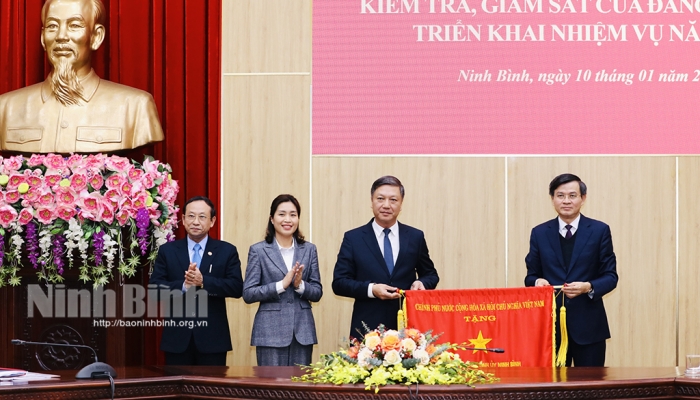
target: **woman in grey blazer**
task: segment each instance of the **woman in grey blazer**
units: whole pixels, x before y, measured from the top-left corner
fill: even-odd
[[[259,366],[269,366],[310,365],[313,347],[317,342],[314,320],[310,302],[318,302],[322,296],[322,291],[316,246],[306,241],[298,228],[300,212],[299,202],[292,195],[283,194],[276,197],[271,205],[265,240],[250,246],[243,290],[243,298],[246,303],[260,302],[254,321],[251,338],[251,345],[256,347],[257,362]]]

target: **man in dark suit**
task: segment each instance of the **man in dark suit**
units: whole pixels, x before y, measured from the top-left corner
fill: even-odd
[[[398,289],[422,290],[433,289],[437,286],[439,278],[433,263],[429,256],[427,245],[422,231],[397,222],[404,196],[404,188],[399,180],[392,176],[384,176],[374,182],[371,189],[371,201],[374,217],[368,224],[345,233],[334,270],[332,289],[336,295],[355,298],[351,323],[350,336],[360,338],[366,333],[363,322],[372,330],[382,323],[389,329],[396,329],[400,295]]]
[[[549,186],[549,193],[558,217],[535,227],[531,233],[529,252],[525,259],[527,270],[525,286],[562,286],[556,300],[559,308],[564,303],[567,311],[566,323],[568,334],[567,366],[605,366],[606,340],[611,337],[602,297],[617,287],[616,259],[613,249],[610,228],[605,223],[585,217],[579,211],[586,200],[587,186],[574,174],[563,174],[554,178]],[[557,347],[560,343],[559,332],[557,328]]]
[[[241,298],[243,285],[239,256],[235,246],[209,237],[208,232],[216,221],[216,211],[211,201],[205,197],[194,197],[186,202],[182,221],[187,234],[187,238],[165,244],[160,247],[149,283],[169,289],[170,298],[164,299],[162,293],[160,299],[169,302],[169,315],[166,315],[160,347],[165,353],[166,365],[226,365],[226,353],[232,349],[229,327],[226,312],[225,297]]]

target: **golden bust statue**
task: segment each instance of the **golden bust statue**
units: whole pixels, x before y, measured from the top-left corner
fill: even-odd
[[[47,0],[42,9],[42,30],[41,41],[53,69],[45,81],[0,95],[0,150],[16,151],[26,153],[61,153],[108,152],[134,148],[164,139],[155,104],[151,95],[142,90],[100,79],[90,66],[92,52],[98,49],[105,37],[105,29],[102,23],[105,11],[101,0]]]

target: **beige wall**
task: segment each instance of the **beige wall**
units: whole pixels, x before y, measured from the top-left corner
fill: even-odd
[[[338,349],[348,331],[352,300],[335,296],[331,289],[332,271],[343,232],[367,222],[372,216],[368,192],[372,181],[383,174],[398,175],[407,189],[400,221],[424,229],[431,254],[440,275],[442,289],[521,286],[525,273],[524,261],[531,227],[555,216],[546,189],[551,178],[561,172],[575,172],[590,186],[583,213],[606,222],[611,226],[620,277],[619,287],[605,298],[613,337],[608,342],[608,366],[674,366],[687,353],[700,352],[700,310],[697,238],[700,234],[699,211],[695,201],[699,181],[700,157],[357,157],[311,156],[311,0],[223,0],[222,115],[222,237],[238,246],[245,269],[248,246],[262,239],[270,202],[278,193],[292,192],[302,202],[301,228],[318,247],[324,297],[314,308],[319,342],[313,357]],[[229,299],[229,313],[234,351],[229,354],[228,365],[255,365],[254,349],[249,345],[252,320],[257,306]]]

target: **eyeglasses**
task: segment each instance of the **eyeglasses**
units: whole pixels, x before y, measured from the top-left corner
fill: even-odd
[[[189,214],[185,216],[185,220],[188,222],[192,222],[196,220],[197,220],[201,223],[202,223],[206,222],[209,218],[208,216],[204,215],[200,215],[198,216],[193,214]]]
[[[580,196],[576,193],[571,193],[567,195],[568,194],[561,193],[559,193],[555,195],[557,199],[562,200],[562,201],[568,198],[568,199],[573,200],[575,200]]]

